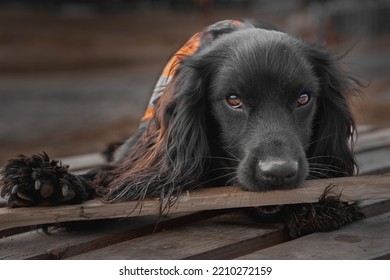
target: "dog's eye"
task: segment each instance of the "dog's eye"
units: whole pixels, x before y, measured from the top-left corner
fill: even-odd
[[[305,91],[301,93],[297,100],[298,106],[303,106],[309,103],[309,102],[311,98],[311,96],[309,92]]]
[[[234,109],[238,109],[242,108],[242,101],[240,97],[236,95],[229,95],[226,99],[227,102],[230,107]]]

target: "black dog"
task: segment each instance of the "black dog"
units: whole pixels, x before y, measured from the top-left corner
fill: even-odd
[[[335,177],[352,175],[356,169],[356,163],[350,148],[355,126],[345,98],[355,81],[343,72],[335,55],[323,48],[305,43],[284,33],[249,22],[225,21],[216,24],[197,34],[179,51],[171,62],[162,87],[157,93],[138,133],[118,150],[122,153],[118,160],[104,169],[96,170],[85,176],[75,176],[68,173],[65,167],[43,155],[24,157],[10,161],[3,171],[2,196],[8,196],[10,206],[35,205],[45,201],[75,203],[97,195],[106,201],[134,200],[152,196],[169,196],[174,197],[184,189],[210,185],[239,185],[248,190],[262,191],[300,187],[305,179]]]

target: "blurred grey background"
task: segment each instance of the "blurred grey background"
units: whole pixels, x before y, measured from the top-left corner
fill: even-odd
[[[135,130],[160,72],[169,57],[196,31],[217,20],[236,18],[251,18],[273,24],[293,35],[308,41],[321,43],[338,52],[349,52],[343,60],[347,69],[368,85],[350,102],[358,124],[371,124],[381,127],[390,126],[390,0],[384,0],[234,0],[33,0],[0,0],[0,166],[9,158],[22,153],[27,154],[45,151],[55,157],[59,157],[104,150],[108,143],[127,137]]]

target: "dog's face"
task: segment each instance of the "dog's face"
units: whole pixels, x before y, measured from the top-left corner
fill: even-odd
[[[313,71],[313,67],[305,57],[302,47],[298,41],[280,32],[257,29],[258,30],[242,31],[222,39],[213,47],[222,51],[218,54],[225,59],[216,59],[215,72],[210,74],[208,96],[209,108],[218,132],[215,136],[219,138],[222,150],[226,152],[225,156],[234,159],[230,162],[238,167],[234,175],[235,182],[250,190],[267,190],[279,188],[290,188],[299,186],[308,175],[308,165],[306,157],[306,151],[309,145],[312,133],[312,126],[316,105],[316,96],[318,89],[318,79]],[[208,50],[211,54],[214,50]]]
[[[218,54],[225,59],[216,59],[215,72],[210,74],[208,96],[209,109],[216,124],[217,135],[222,149],[237,167],[234,177],[235,182],[250,190],[266,190],[280,188],[290,188],[299,186],[308,175],[308,165],[306,157],[306,151],[309,145],[312,133],[312,127],[316,105],[316,97],[319,81],[313,71],[313,67],[305,57],[302,46],[294,39],[285,34],[274,31],[259,30],[242,31],[225,38],[212,47],[218,50],[223,50]],[[211,54],[214,50],[208,50]]]

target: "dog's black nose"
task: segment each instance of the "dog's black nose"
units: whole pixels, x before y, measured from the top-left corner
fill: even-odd
[[[260,160],[258,164],[258,170],[261,180],[272,185],[279,185],[288,184],[293,182],[297,176],[298,172],[298,168],[299,166],[297,161],[290,160],[274,159],[270,159],[266,160]]]

